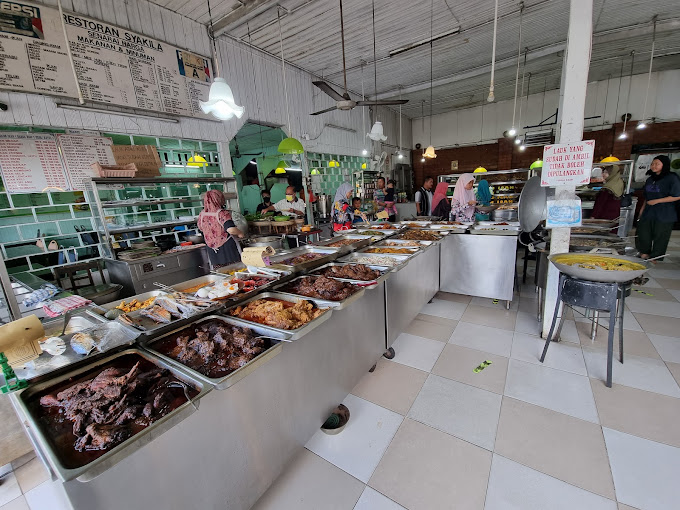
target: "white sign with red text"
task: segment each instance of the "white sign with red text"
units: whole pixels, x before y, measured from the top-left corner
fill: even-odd
[[[541,186],[545,187],[564,186],[575,186],[590,183],[595,142],[593,140],[586,140],[577,143],[548,145],[544,146],[543,159],[543,165],[541,175]]]

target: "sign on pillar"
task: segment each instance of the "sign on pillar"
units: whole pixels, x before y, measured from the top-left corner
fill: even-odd
[[[541,175],[541,186],[545,187],[568,186],[577,186],[590,183],[595,142],[590,140],[575,143],[546,145],[543,154],[543,165]]]

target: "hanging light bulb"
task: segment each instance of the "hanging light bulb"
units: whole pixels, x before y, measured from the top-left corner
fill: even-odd
[[[403,159],[404,155],[402,154],[404,153],[398,152],[398,159],[401,159],[399,160]]]
[[[621,133],[618,138],[620,140],[624,140],[628,138],[628,136],[626,132],[625,131]]]
[[[636,129],[641,130],[641,129],[645,129],[647,126],[646,122],[641,120],[636,127]]]
[[[426,161],[425,157],[422,157],[421,160],[422,164],[423,163]]]
[[[525,146],[523,143],[519,146],[519,150],[522,151],[524,151],[526,147]]]
[[[384,135],[383,127],[381,121],[376,121],[373,126],[370,132],[366,136],[370,138],[371,140],[376,141],[386,141],[388,137]]]
[[[429,146],[428,146],[424,154],[422,155],[426,158],[428,158],[433,159],[437,157],[434,147],[431,145]]]
[[[511,137],[515,136],[517,132],[514,126],[509,130],[508,130],[507,134],[510,138]]]
[[[514,141],[515,144],[517,145],[521,144],[522,140],[520,138],[516,138]]]
[[[368,150],[364,148],[362,151],[362,155],[365,156],[368,154]]]

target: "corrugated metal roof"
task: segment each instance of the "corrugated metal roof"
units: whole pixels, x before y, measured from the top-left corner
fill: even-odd
[[[482,102],[488,92],[493,26],[493,0],[434,0],[433,35],[437,35],[458,27],[461,32],[434,42],[433,79],[450,79],[450,83],[433,87],[433,112],[438,113]],[[430,46],[426,45],[390,58],[389,51],[430,38],[430,1],[375,0],[378,92],[398,95],[399,88],[418,84],[422,90],[404,92],[403,97],[411,101],[402,110],[408,116],[420,116],[422,99],[427,102],[426,114],[429,110]],[[324,76],[336,83],[342,83],[342,53],[340,41],[339,5],[337,0],[280,0],[285,59],[316,75]],[[646,72],[652,33],[626,36],[626,27],[650,26],[654,15],[662,22],[677,16],[677,0],[594,0],[594,33],[618,32],[620,36],[601,44],[595,37],[589,81],[619,75],[622,58],[626,59],[625,73],[629,73],[629,56],[632,49],[637,52],[635,73]],[[525,0],[522,47],[529,48],[530,59],[526,70],[532,74],[532,91],[559,88],[563,54],[557,51],[532,60],[532,52],[566,43],[570,2],[563,0]],[[374,94],[373,64],[362,67],[362,62],[373,61],[373,41],[371,3],[366,0],[343,0],[344,13],[348,88],[358,93],[364,85],[367,95]],[[513,97],[519,23],[519,0],[500,0],[497,44],[496,99],[501,100]],[[274,55],[280,55],[276,2],[272,2],[272,8],[231,31],[228,36],[242,39]],[[655,70],[680,68],[680,30],[657,33],[656,52],[659,56]],[[207,24],[207,5],[205,0],[152,0],[157,4]],[[241,4],[249,4],[252,0],[212,1],[214,19],[222,17]],[[478,68],[479,74],[461,79],[456,77]]]

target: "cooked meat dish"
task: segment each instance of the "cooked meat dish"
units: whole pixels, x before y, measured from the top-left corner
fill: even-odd
[[[293,303],[274,298],[255,299],[246,305],[241,305],[229,311],[230,315],[247,320],[286,330],[298,329],[324,313],[328,309],[320,309],[308,301],[302,300]]]
[[[353,244],[357,242],[357,239],[340,239],[326,245],[324,246],[331,247],[336,247],[345,246]]]
[[[373,229],[384,230],[395,229],[396,227],[389,223],[381,223],[383,224],[371,225],[370,228]]]
[[[435,233],[423,230],[409,230],[397,236],[397,239],[414,240],[420,240],[435,241],[441,239],[441,237]]]
[[[388,267],[396,266],[404,262],[397,258],[395,258],[386,256],[372,255],[363,256],[359,255],[355,255],[354,261],[358,263],[363,264],[383,266],[390,266]]]
[[[330,266],[325,268],[318,273],[324,276],[331,277],[366,281],[371,281],[376,279],[382,274],[378,271],[371,268],[363,264],[347,264],[349,265],[335,266]]]
[[[84,378],[74,383],[70,381],[41,396],[39,402],[43,422],[48,433],[63,450],[65,455],[76,464],[82,465],[105,453],[101,451],[117,445],[132,436],[178,407],[187,400],[182,385],[186,388],[191,399],[199,392],[175,378],[169,370],[161,368],[137,355],[124,355],[114,360],[103,369],[91,373],[94,377]],[[99,451],[98,455],[73,456],[73,448],[78,452]]]
[[[379,246],[383,246],[406,247],[420,247],[421,245],[422,244],[417,241],[400,241],[402,242],[394,241],[390,241],[389,240],[381,242]]]
[[[283,287],[282,291],[289,292],[313,298],[335,301],[342,301],[346,299],[356,292],[359,288],[349,283],[340,281],[324,276],[311,276],[307,277],[303,277]]]
[[[411,249],[405,248],[383,247],[375,247],[364,250],[364,253],[389,254],[400,254],[411,255],[415,252]]]
[[[269,347],[263,338],[259,338],[251,329],[237,326],[215,319],[191,326],[154,344],[152,348],[159,352],[179,361],[183,364],[209,377],[214,378],[222,377],[243,366]]]
[[[324,257],[327,254],[321,253],[307,253],[298,256],[286,259],[280,262],[280,264],[287,265],[296,265]]]

